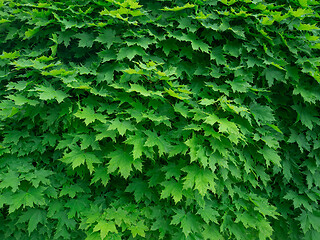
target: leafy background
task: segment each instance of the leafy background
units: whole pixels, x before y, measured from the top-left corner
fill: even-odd
[[[189,1],[85,0],[20,0],[16,1],[0,0],[0,7],[0,189],[0,235],[2,239],[210,239],[218,240],[227,239],[320,239],[320,172],[319,165],[320,134],[319,102],[320,98],[319,17],[319,3],[314,0],[193,0]]]

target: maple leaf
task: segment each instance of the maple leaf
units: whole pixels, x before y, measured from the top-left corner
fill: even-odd
[[[206,205],[202,208],[201,208],[197,211],[197,215],[198,213],[206,223],[207,224],[211,223],[209,222],[213,222],[217,224],[218,224],[218,222],[217,217],[221,215],[213,208],[208,204],[210,203],[206,203]]]
[[[97,224],[95,226],[93,230],[94,232],[99,231],[100,231],[100,235],[101,239],[105,239],[105,238],[109,232],[113,232],[116,233],[118,232],[114,222],[110,221],[108,221],[101,219],[103,220],[99,220]]]
[[[98,53],[99,56],[103,59],[102,62],[104,62],[112,60],[116,60],[117,58],[116,52],[112,49],[108,49],[104,50]]]
[[[98,132],[100,132],[100,133],[96,135],[96,140],[101,140],[105,138],[111,138],[115,143],[116,141],[116,136],[117,134],[115,130],[108,130],[109,126],[109,124],[99,124],[92,127]]]
[[[45,204],[45,200],[43,194],[44,188],[42,187],[37,187],[39,188],[30,187],[27,192],[22,190],[18,190],[13,196],[12,194],[12,203],[9,207],[9,213],[11,213],[13,212],[22,206],[22,205],[30,207],[33,207],[35,204],[41,206]]]
[[[109,124],[108,130],[116,130],[120,133],[119,134],[123,136],[125,134],[127,130],[131,131],[136,130],[135,126],[132,125],[131,121],[126,120],[122,121],[120,121],[117,117],[116,119],[112,120],[110,126]]]
[[[188,174],[182,179],[184,179],[184,183],[183,184],[185,189],[189,188],[193,188],[199,191],[199,192],[201,196],[205,196],[208,190],[215,192],[215,184],[214,179],[216,179],[216,177],[214,173],[213,173],[208,169],[202,169],[195,165],[190,165],[192,166],[187,166],[181,169]]]
[[[81,40],[79,42],[79,47],[92,47],[92,45],[95,39],[95,36],[93,34],[87,33],[83,32],[85,33],[81,33],[75,34],[75,38],[76,37]]]
[[[204,228],[203,235],[206,238],[204,239],[215,240],[224,240],[225,238],[220,234],[219,229],[217,225],[211,224],[212,225],[207,224]]]
[[[229,121],[225,118],[222,118],[218,120],[219,124],[219,132],[226,132],[232,134],[239,135],[239,130],[237,125],[233,122]]]
[[[136,201],[137,202],[141,202],[142,199],[143,201],[143,197],[146,196],[150,199],[151,193],[149,189],[148,185],[145,181],[136,178],[132,180],[132,181],[127,187],[125,191],[128,192],[132,192],[134,193],[134,197]]]
[[[167,165],[168,166],[164,166],[160,169],[165,172],[165,176],[167,180],[173,177],[177,180],[179,180],[181,173],[181,165],[178,165],[172,162]]]
[[[0,181],[1,179],[0,185],[0,189],[8,188],[8,187],[12,188],[12,191],[15,192],[17,191],[20,184],[19,173],[15,171],[10,170],[6,173],[4,173],[0,175]]]
[[[32,100],[25,97],[19,94],[15,95],[10,95],[6,98],[13,100],[14,101],[16,105],[20,106],[26,104],[28,104],[34,106],[38,104],[39,102],[36,100]]]
[[[31,175],[31,173],[24,176],[24,179],[30,181],[35,188],[38,188],[39,184],[41,183],[45,185],[50,185],[51,182],[49,178],[47,178],[53,174],[53,172],[48,170],[42,169],[36,169]]]
[[[212,125],[213,125],[220,120],[215,114],[210,114],[210,115],[206,117],[204,123],[206,123]]]
[[[84,119],[85,124],[87,125],[95,121],[96,120],[98,120],[103,123],[106,123],[106,121],[105,117],[101,114],[94,111],[93,107],[89,106],[83,108],[73,115],[81,119]]]
[[[301,227],[304,233],[306,233],[309,229],[310,231],[312,226],[318,233],[320,229],[319,219],[320,221],[320,215],[318,211],[316,211],[312,212],[303,210],[301,214],[298,218],[299,222],[300,220]]]
[[[69,197],[73,198],[77,195],[75,194],[78,193],[84,192],[83,187],[82,189],[79,185],[75,184],[73,185],[63,185],[62,189],[59,195],[59,197],[67,195],[69,195]]]
[[[118,148],[113,152],[109,153],[106,158],[110,158],[110,160],[108,164],[108,173],[110,173],[115,172],[118,168],[120,173],[124,178],[128,178],[132,169],[132,165],[134,162],[134,160],[131,154],[126,150],[119,148]]]
[[[237,219],[236,217],[235,223],[242,222],[242,224],[243,224],[245,228],[250,228],[248,227],[256,228],[257,220],[256,218],[252,216],[247,212],[244,212],[240,214],[237,214]]]
[[[35,88],[35,90],[39,92],[39,96],[41,100],[48,100],[55,99],[60,103],[66,98],[69,96],[69,95],[64,92],[60,90],[56,90],[50,85],[48,86],[40,86]]]
[[[218,65],[226,65],[227,63],[223,53],[224,53],[222,47],[220,46],[218,47],[213,48],[210,55],[211,59],[215,60]]]
[[[80,215],[80,213],[84,212],[87,207],[87,206],[89,203],[89,201],[85,198],[80,198],[76,199],[70,199],[64,206],[70,209],[70,211],[68,213],[68,218],[74,218],[77,213],[79,217]]]
[[[168,221],[163,218],[157,217],[153,223],[150,229],[152,231],[158,230],[160,232],[159,239],[163,239],[164,238],[166,233],[168,233],[170,229],[170,225]]]
[[[271,238],[273,231],[273,230],[269,223],[264,219],[261,220],[257,222],[257,226],[259,230],[259,240],[266,240],[267,238],[270,239],[271,239]]]
[[[80,136],[81,140],[81,150],[87,149],[90,145],[91,146],[93,150],[100,150],[100,147],[96,140],[96,135],[92,133],[88,134],[84,134]]]
[[[237,57],[239,57],[240,53],[242,48],[241,49],[241,44],[238,42],[226,42],[228,43],[223,46],[223,50],[227,52],[232,56]]]
[[[99,35],[96,39],[95,41],[100,42],[103,44],[106,44],[107,48],[110,48],[112,44],[118,42],[120,38],[116,37],[116,31],[115,31],[111,29],[104,29]]]
[[[165,187],[164,188],[161,193],[161,198],[167,198],[171,195],[173,198],[176,204],[182,199],[182,191],[183,187],[181,183],[176,181],[177,180],[171,179],[168,181],[166,181],[160,184]]]
[[[138,46],[130,46],[132,47],[121,48],[118,54],[117,59],[117,60],[121,60],[125,58],[129,58],[127,59],[131,60],[137,55],[142,56],[146,55],[146,54],[143,48]]]
[[[268,85],[271,86],[274,84],[274,80],[278,81],[282,81],[280,80],[284,79],[284,75],[283,71],[280,70],[275,67],[271,66],[269,67],[264,70],[265,76],[268,82]]]
[[[147,135],[147,140],[144,145],[144,146],[151,147],[157,146],[159,150],[159,155],[162,156],[164,152],[165,153],[169,153],[171,148],[171,145],[165,140],[163,136],[158,136],[158,134],[157,133],[153,131],[148,130],[143,132]]]
[[[4,50],[0,56],[0,59],[15,59],[19,57],[20,55],[19,51],[10,52],[6,52]]]
[[[171,224],[172,224],[176,225],[181,224],[182,230],[186,238],[187,237],[192,233],[192,232],[197,231],[198,226],[197,225],[198,220],[196,216],[193,214],[189,212],[185,213],[185,211],[180,209],[174,210],[176,214],[172,218]]]
[[[98,182],[100,179],[101,181],[101,183],[105,186],[106,186],[110,179],[110,177],[108,173],[108,169],[104,167],[97,167],[99,168],[95,168],[94,176],[91,181],[91,184]]]
[[[129,92],[133,92],[134,91],[144,96],[146,96],[146,97],[151,95],[150,91],[146,90],[142,85],[134,84],[130,84],[130,87]]]
[[[281,163],[280,165],[281,159],[277,152],[274,150],[265,145],[263,149],[259,151],[263,156],[265,158],[267,166],[269,166],[270,162],[271,162],[280,167],[281,167]]]
[[[97,164],[102,162],[101,161],[93,152],[85,152],[81,150],[78,148],[74,148],[72,151],[64,155],[64,157],[59,160],[68,164],[71,164],[72,168],[74,169],[79,166],[82,165],[86,164],[91,174],[94,170],[93,164]]]
[[[47,222],[47,215],[45,210],[39,209],[29,209],[22,215],[21,215],[18,221],[18,223],[27,222],[28,220],[28,228],[27,228],[29,235],[36,229],[39,223],[44,224]]]
[[[257,195],[252,193],[248,195],[250,196],[249,197],[250,201],[254,203],[255,205],[255,209],[259,211],[259,212],[265,216],[270,216],[275,218],[275,217],[280,214],[276,211],[276,207],[269,204],[267,199],[260,197]]]
[[[317,110],[310,106],[309,107],[305,107],[299,104],[300,105],[293,105],[292,108],[298,113],[297,120],[302,121],[300,122],[311,130],[313,129],[314,124],[320,125],[320,121],[317,117]]]
[[[135,135],[129,135],[125,141],[126,145],[127,144],[133,145],[133,149],[132,154],[133,154],[133,158],[136,159],[140,158],[145,150],[144,144],[145,144],[146,139],[142,134],[142,133],[138,131],[139,132],[135,132]]]
[[[306,210],[312,211],[312,208],[308,201],[308,197],[303,195],[298,194],[291,190],[284,196],[284,199],[292,200],[294,208],[301,208],[302,205]]]
[[[174,12],[183,10],[188,8],[192,8],[196,6],[196,5],[188,3],[182,6],[176,6],[172,8],[171,8],[166,7],[162,9],[160,10],[167,11],[172,11]]]
[[[298,134],[295,130],[291,129],[290,128],[291,134],[288,140],[288,143],[297,143],[300,150],[301,152],[305,151],[303,150],[310,151],[310,147],[311,147],[306,138],[304,134],[302,133]]]
[[[186,118],[187,117],[190,115],[189,112],[187,105],[186,107],[183,102],[178,102],[180,103],[176,103],[174,107],[174,110],[179,113],[184,117]]]
[[[138,221],[135,225],[133,225],[129,226],[129,230],[131,231],[133,237],[136,237],[138,235],[142,237],[145,237],[145,232],[148,231],[149,228],[146,226],[143,220]]]
[[[264,106],[256,103],[252,103],[250,106],[250,110],[255,119],[260,126],[260,123],[269,123],[274,121],[275,119],[273,115],[272,110],[269,106]]]

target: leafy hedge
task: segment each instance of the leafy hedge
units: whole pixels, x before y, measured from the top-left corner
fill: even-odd
[[[0,239],[8,239],[170,239],[242,239],[246,240],[257,239],[320,239],[320,120],[319,116],[320,78],[319,4],[314,0],[191,0],[159,1],[135,0],[38,0],[0,0],[0,7],[0,189]]]

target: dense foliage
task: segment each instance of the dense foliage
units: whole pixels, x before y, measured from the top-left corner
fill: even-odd
[[[159,239],[235,239],[239,240],[292,239],[320,239],[320,117],[320,77],[319,4],[314,0],[189,0],[159,1],[135,0],[20,0],[14,1],[0,0],[0,239],[8,239]]]

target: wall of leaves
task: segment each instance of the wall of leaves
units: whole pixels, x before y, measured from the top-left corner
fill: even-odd
[[[84,239],[88,240],[111,239],[190,239],[235,240],[297,239],[320,240],[320,117],[320,78],[319,3],[314,0],[171,0],[94,0],[0,0],[0,239]]]

